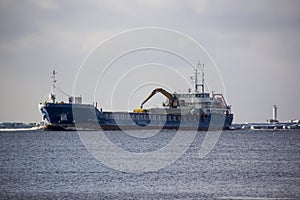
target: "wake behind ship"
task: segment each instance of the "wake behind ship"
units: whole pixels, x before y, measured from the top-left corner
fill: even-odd
[[[231,108],[226,102],[222,94],[209,93],[204,91],[204,69],[201,74],[202,80],[201,85],[198,82],[199,71],[202,65],[198,64],[195,68],[194,83],[195,87],[194,92],[182,93],[171,93],[162,88],[155,88],[146,99],[141,103],[140,108],[136,109],[132,112],[107,112],[97,108],[97,105],[82,103],[82,97],[69,97],[69,103],[60,102],[56,102],[56,97],[54,91],[56,87],[55,71],[53,71],[52,78],[53,78],[52,89],[50,96],[50,102],[39,103],[39,108],[47,125],[46,126],[47,129],[63,130],[72,129],[86,129],[95,130],[100,129],[104,130],[145,129],[171,129],[194,130],[212,130],[229,129],[233,120],[233,115],[231,112]],[[157,93],[160,93],[166,97],[166,102],[164,102],[162,108],[152,108],[146,109],[142,106]],[[201,91],[197,90],[200,85]]]

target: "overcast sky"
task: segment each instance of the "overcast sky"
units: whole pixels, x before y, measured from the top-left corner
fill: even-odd
[[[22,1],[0,0],[0,90],[1,94],[0,115],[0,121],[41,121],[41,116],[37,107],[38,103],[43,101],[48,96],[50,89],[50,72],[55,68],[58,72],[58,86],[68,93],[72,92],[75,77],[81,63],[87,56],[89,52],[101,42],[115,34],[135,28],[148,27],[159,27],[171,29],[181,32],[195,39],[199,44],[203,45],[219,68],[225,86],[227,101],[232,106],[232,110],[235,115],[235,122],[262,122],[271,117],[273,104],[277,104],[279,111],[279,119],[283,121],[293,119],[300,119],[300,95],[299,91],[300,81],[300,1],[278,0],[229,0],[217,1],[211,0],[203,1],[199,0],[191,1],[162,0],[140,1],[136,0],[112,1],[96,1],[90,0],[84,1],[32,0]],[[118,49],[118,45],[110,48]],[[143,95],[140,100],[144,99]]]

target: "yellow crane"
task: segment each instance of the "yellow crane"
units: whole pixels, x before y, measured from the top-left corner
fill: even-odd
[[[162,88],[158,88],[154,89],[146,99],[141,103],[140,108],[141,109],[135,109],[134,112],[147,112],[147,110],[143,109],[143,105],[151,98],[156,94],[159,93],[163,94],[164,96],[168,98],[169,102],[168,106],[171,108],[177,108],[179,106],[179,102],[177,97],[175,96],[177,95],[173,95],[167,91]]]

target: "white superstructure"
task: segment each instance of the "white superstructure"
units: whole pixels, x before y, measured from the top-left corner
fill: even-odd
[[[231,108],[226,103],[225,99],[222,94],[209,93],[204,90],[205,85],[204,70],[204,65],[200,65],[200,61],[195,68],[195,76],[191,77],[194,82],[195,87],[193,92],[189,91],[188,93],[175,93],[171,94],[161,88],[156,88],[143,102],[140,109],[134,110],[137,112],[163,113],[170,113],[193,114],[201,114],[218,113],[223,114],[230,113]],[[154,95],[159,92],[166,96],[167,98],[166,102],[162,103],[164,108],[160,108],[142,109],[144,104]],[[199,76],[201,76],[201,83],[198,83],[199,79]],[[201,87],[201,91],[198,90],[199,85]]]

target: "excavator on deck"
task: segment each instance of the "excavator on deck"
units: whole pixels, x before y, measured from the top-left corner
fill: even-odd
[[[168,106],[170,108],[175,108],[179,107],[179,103],[178,99],[175,94],[172,94],[162,88],[155,88],[150,94],[141,104],[139,109],[135,109],[134,112],[143,113],[147,113],[148,111],[147,109],[143,109],[143,105],[156,94],[159,93],[163,94],[169,101],[167,105],[163,105],[165,106]]]

